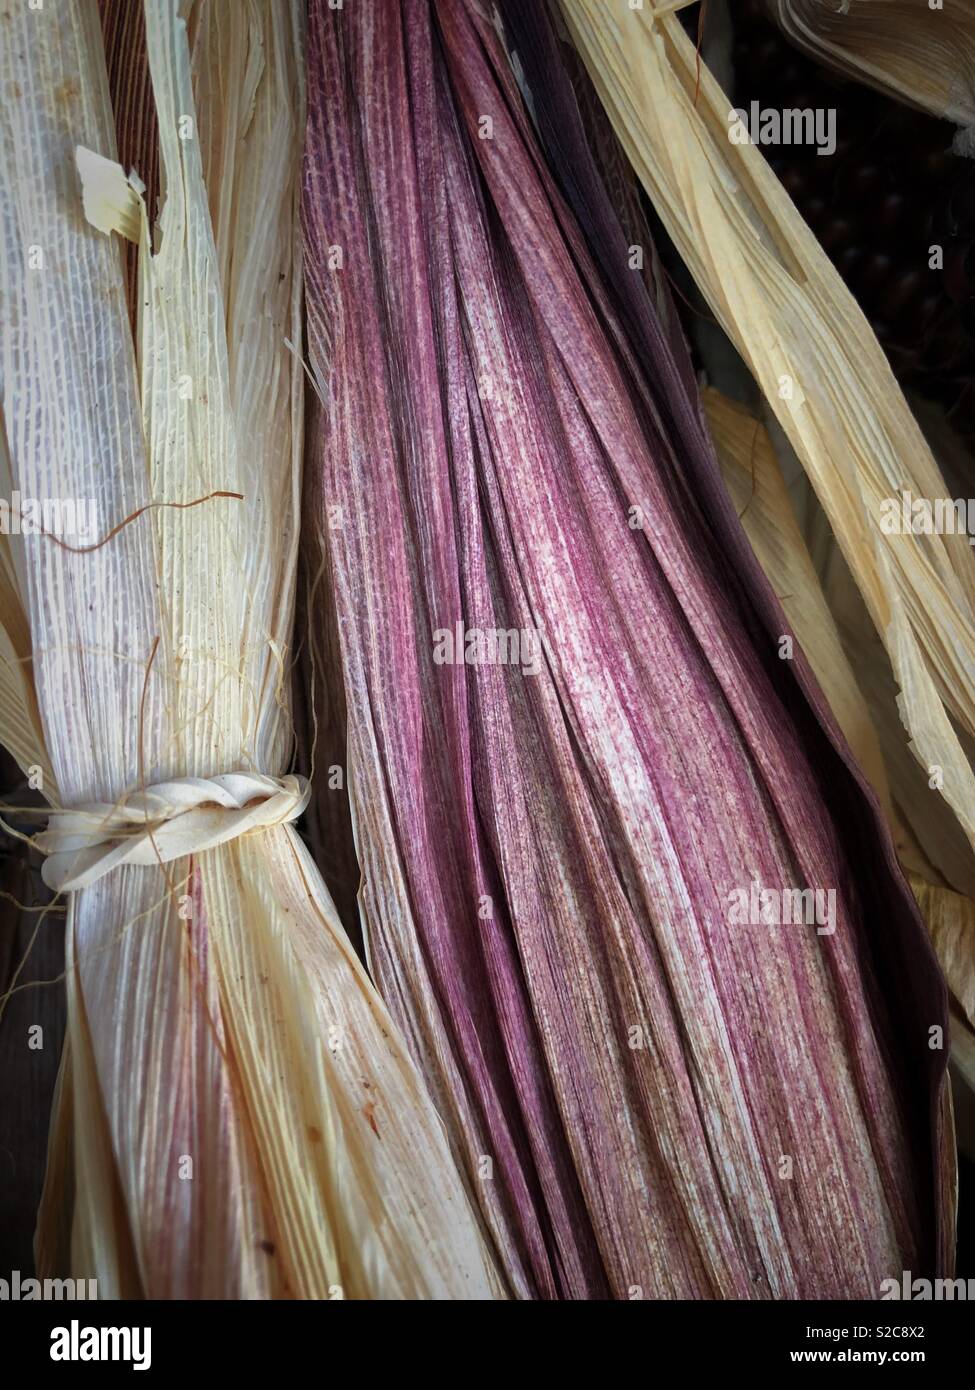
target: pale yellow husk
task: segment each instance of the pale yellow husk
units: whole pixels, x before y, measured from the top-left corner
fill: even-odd
[[[867,704],[858,686],[790,502],[788,490],[768,431],[745,407],[709,387],[701,395],[722,473],[750,543],[780,602],[794,634],[812,666],[837,721],[887,814],[891,811],[887,777],[878,740]]]
[[[930,883],[911,873],[910,881],[955,997],[970,1025],[975,1029],[975,904],[968,897]]]
[[[108,800],[163,778],[251,769],[274,777],[286,771],[292,743],[288,694],[302,432],[302,368],[285,340],[300,344],[301,282],[296,211],[303,118],[302,9],[297,0],[235,2],[232,43],[224,4],[145,0],[147,40],[158,119],[164,197],[154,256],[138,191],[114,165],[115,143],[96,0],[49,0],[41,10],[7,4],[0,56],[0,285],[5,307],[1,357],[5,484],[31,497],[96,498],[101,535],[151,501],[188,502],[219,489],[244,495],[144,513],[91,553],[73,554],[45,536],[10,537],[0,550],[0,734],[23,767],[38,766],[53,805]],[[161,868],[121,867],[72,898],[68,918],[68,1027],[38,1249],[40,1267],[98,1280],[100,1297],[494,1297],[499,1287],[438,1120],[380,1000],[356,960],[319,876],[293,827],[278,827]],[[140,237],[141,297],[137,353],[129,331],[118,237],[109,226]]]
[[[931,935],[950,989],[969,1020],[975,1023],[975,903],[966,893],[951,891],[950,883],[969,884],[969,843],[962,838],[946,804],[932,795],[907,747],[906,737],[898,719],[887,659],[856,596],[835,565],[829,590],[825,590],[799,525],[772,440],[762,420],[713,388],[706,388],[703,401],[723,476],[751,545],[780,602],[795,637],[809,661],[837,721],[889,820],[897,851]]]
[[[819,61],[889,93],[910,104],[963,125],[975,124],[975,3],[971,0],[948,0],[935,7],[926,0],[766,0],[766,8],[789,37]]]

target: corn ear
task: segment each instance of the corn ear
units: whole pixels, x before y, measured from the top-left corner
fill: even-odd
[[[140,181],[119,168],[98,7],[88,0],[9,15],[0,59],[3,88],[20,92],[0,113],[0,284],[5,302],[0,389],[11,476],[24,495],[95,498],[103,525],[89,548],[66,548],[45,535],[20,536],[12,567],[28,633],[32,688],[0,712],[4,741],[54,770],[45,792],[66,806],[118,797],[164,778],[252,769],[277,777],[286,770],[292,742],[288,693],[302,422],[302,370],[287,342],[300,342],[301,264],[295,216],[303,122],[302,6],[281,0],[250,4],[220,79],[239,98],[226,131],[221,101],[207,96],[216,77],[225,7],[145,0],[145,43],[158,129],[163,198],[154,248]],[[69,1272],[97,1280],[104,1297],[491,1297],[499,1288],[436,1115],[293,827],[281,826],[160,867],[122,867],[71,897],[68,919],[69,1036],[53,1133],[72,1136],[67,1165],[54,1144],[38,1264],[50,1271],[66,1254],[64,1203],[73,1174]],[[119,237],[138,235],[139,315],[133,344]],[[14,606],[4,600],[7,642],[15,654],[26,644]],[[191,36],[203,69],[194,92]]]

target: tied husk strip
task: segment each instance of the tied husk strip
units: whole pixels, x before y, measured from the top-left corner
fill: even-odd
[[[220,82],[242,94],[232,161],[210,157],[219,142],[197,138],[203,120],[220,121],[219,102],[195,104],[186,26],[171,0],[146,0],[145,28],[165,190],[157,255],[150,251],[147,213],[140,205],[138,346],[133,352],[118,239],[84,223],[75,147],[116,157],[98,13],[94,3],[16,12],[2,50],[4,90],[16,79],[22,95],[0,117],[3,166],[0,283],[9,306],[2,343],[2,407],[13,477],[26,494],[95,497],[107,527],[150,503],[234,492],[188,510],[156,507],[83,556],[25,537],[15,566],[29,629],[40,727],[63,804],[116,799],[133,785],[242,767],[276,775],[285,770],[292,740],[287,695],[301,440],[301,369],[283,340],[299,341],[300,270],[294,214],[303,119],[301,7],[279,0],[250,5]],[[436,1117],[379,999],[351,951],[327,894],[293,827],[281,828],[158,868],[120,869],[70,899],[68,923],[69,1034],[54,1133],[70,1131],[74,1194],[70,1273],[98,1280],[101,1293],[155,1297],[489,1297],[498,1289]],[[65,1226],[54,1209],[71,1179],[56,1162],[51,1173],[38,1264],[52,1269],[65,1249]],[[201,5],[189,18],[210,66],[220,45],[201,36],[227,16],[223,6]],[[44,248],[46,272],[29,278],[22,227]],[[207,177],[237,209],[213,229]]]
[[[339,508],[332,561],[346,676],[351,794],[363,877],[361,904],[372,967],[432,1085],[515,1291],[546,1296],[812,1296],[878,1289],[881,1270],[950,1265],[950,1152],[942,1125],[944,1057],[926,1049],[927,1025],[945,1017],[943,986],[888,841],[768,634],[780,613],[762,586],[763,616],[727,558],[725,523],[711,523],[685,473],[723,493],[682,361],[658,320],[632,341],[540,156],[494,31],[473,3],[384,3],[338,16],[322,2],[311,6],[309,131],[304,193],[311,356],[324,401],[320,518]],[[722,890],[754,871],[765,881],[839,884],[842,924],[833,939],[730,930]],[[433,635],[461,621],[469,628],[543,629],[545,659],[531,677],[504,664],[436,661]],[[812,1155],[798,1189],[778,1185],[769,1163],[795,1144]],[[902,1033],[884,1003],[886,991],[909,1003]],[[627,524],[634,504],[649,518],[642,530]]]

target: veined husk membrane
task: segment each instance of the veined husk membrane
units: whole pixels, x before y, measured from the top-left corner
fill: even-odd
[[[969,749],[975,736],[975,673],[967,654],[975,647],[975,557],[963,534],[919,534],[885,519],[891,501],[906,492],[929,500],[947,496],[946,481],[861,310],[756,146],[730,137],[729,101],[675,15],[603,5],[597,0],[560,0],[559,7],[634,171],[711,312],[749,369],[808,478],[872,624],[881,639],[895,684],[897,711],[929,791],[946,802],[969,841],[975,846],[975,774]]]
[[[167,778],[286,772],[292,739],[288,698],[302,431],[302,368],[290,345],[301,337],[301,264],[296,207],[304,122],[303,6],[288,0],[260,0],[245,7],[146,0],[145,40],[158,132],[163,205],[152,253],[146,209],[114,160],[116,144],[98,9],[91,0],[7,12],[0,52],[0,288],[4,303],[0,364],[4,484],[26,497],[96,499],[99,523],[89,549],[68,549],[48,535],[9,537],[0,568],[2,735],[23,766],[38,769],[55,808],[118,799]],[[281,824],[162,865],[121,865],[71,896],[67,932],[69,1025],[37,1251],[40,1271],[97,1279],[99,1297],[488,1298],[499,1286],[440,1123],[392,1022],[350,947],[316,869],[291,824]],[[139,241],[139,323],[134,351],[116,228]]]
[[[474,0],[386,0],[336,11],[318,0],[310,6],[309,123],[303,198],[310,352],[326,415],[316,465],[321,529],[326,525],[347,685],[349,781],[362,876],[360,905],[373,973],[426,1073],[516,1294],[547,1297],[878,1297],[884,1277],[951,1266],[953,1173],[944,1088],[945,995],[937,967],[873,803],[809,673],[754,559],[719,480],[680,335],[649,299],[596,177],[564,73],[550,62],[546,75],[573,213],[546,168],[496,32]],[[835,931],[734,921],[751,885],[835,892]],[[523,632],[515,665],[487,646],[491,629]],[[457,624],[470,655],[448,660]]]
[[[787,37],[821,64],[832,67],[912,105],[968,127],[975,121],[975,3],[971,0],[954,0],[948,5],[917,4],[910,0],[846,0],[846,4],[828,4],[821,0],[764,0],[765,8]]]

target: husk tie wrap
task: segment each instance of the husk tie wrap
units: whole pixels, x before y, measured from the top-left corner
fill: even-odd
[[[58,891],[73,891],[90,886],[119,864],[155,865],[207,850],[245,834],[294,821],[304,810],[310,793],[307,779],[293,774],[278,779],[249,772],[237,772],[208,778],[189,777],[158,783],[144,790],[133,790],[119,803],[91,802],[51,813],[47,827],[33,841],[47,856],[41,871],[45,884]]]

